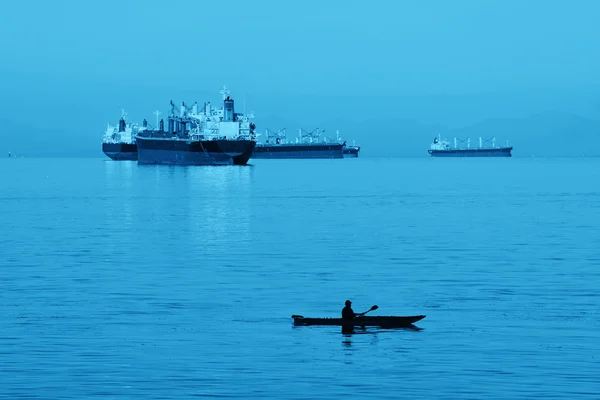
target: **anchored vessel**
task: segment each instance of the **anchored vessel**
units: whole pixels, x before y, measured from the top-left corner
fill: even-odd
[[[345,145],[346,142],[344,142],[344,146],[343,151],[344,158],[357,158],[360,150],[360,146],[356,146],[355,141],[353,141],[353,145],[349,146]]]
[[[258,143],[254,150],[253,158],[257,158],[262,159],[266,158],[295,159],[318,158],[344,158],[343,151],[345,144],[337,142],[330,142],[325,138],[321,141],[318,140],[322,132],[315,128],[311,133],[299,128],[299,134],[294,142],[287,141],[286,130],[282,129],[275,133],[267,129],[265,143]]]
[[[223,105],[220,109],[213,106],[208,101],[200,110],[196,102],[189,108],[183,101],[179,111],[179,115],[175,115],[175,106],[172,101],[166,131],[163,120],[157,121],[158,128],[154,130],[141,130],[136,136],[139,164],[203,165],[245,165],[249,160],[256,145],[255,124],[249,120],[255,117],[252,113],[248,114],[238,113],[234,111],[234,101],[229,95],[229,91],[226,86],[220,92],[223,96]]]
[[[137,146],[135,140],[135,135],[141,131],[147,129],[147,124],[145,119],[141,128],[137,123],[127,123],[126,118],[127,114],[125,110],[122,110],[122,115],[117,126],[113,126],[109,122],[104,135],[102,145],[102,151],[110,158],[114,160],[137,160]]]
[[[479,147],[471,147],[470,138],[466,140],[466,147],[460,147],[456,138],[454,138],[454,147],[451,147],[449,142],[446,140],[442,140],[438,135],[433,141],[428,151],[431,156],[442,157],[511,157],[512,146],[498,147],[495,142],[495,138],[492,138],[491,146],[485,146],[481,137],[479,139]]]
[[[295,326],[311,326],[315,325],[338,326],[358,326],[362,327],[369,326],[374,326],[388,328],[394,328],[409,327],[414,323],[426,317],[425,315],[409,316],[367,316],[357,317],[351,320],[344,320],[341,318],[307,318],[300,315],[292,315],[293,321]]]

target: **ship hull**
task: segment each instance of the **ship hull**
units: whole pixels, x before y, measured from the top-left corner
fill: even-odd
[[[345,147],[343,150],[343,157],[346,158],[357,158],[359,154],[360,148],[361,147]]]
[[[332,159],[343,158],[343,144],[291,144],[269,145],[262,144],[255,146],[252,158],[263,159]]]
[[[306,318],[300,315],[292,315],[294,326],[330,326],[359,327],[374,326],[386,328],[394,328],[411,327],[413,323],[417,322],[425,318],[425,315],[407,316],[367,316],[357,317],[351,320],[346,320],[339,318]]]
[[[102,143],[102,150],[104,154],[113,160],[117,161],[130,160],[135,161],[138,157],[137,144],[121,143]]]
[[[157,138],[146,138],[138,136],[136,139],[138,151],[138,164],[185,165],[246,165],[251,157],[255,146],[256,142],[252,140],[206,140],[194,141],[183,139]]]
[[[438,150],[428,150],[430,155],[436,157],[511,157],[512,147],[506,147],[504,148],[478,149],[460,149]]]

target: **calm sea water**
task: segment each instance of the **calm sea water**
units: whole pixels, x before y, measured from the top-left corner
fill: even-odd
[[[367,158],[336,160],[256,160],[249,167],[156,167],[99,159],[0,159],[0,398],[157,398],[218,397],[286,399],[391,398],[482,399],[549,398],[600,398],[600,158],[433,159],[429,158],[384,159]],[[290,315],[338,316],[348,297],[358,313],[378,304],[372,315],[426,315],[417,330],[371,330],[343,336],[339,327],[293,327]]]

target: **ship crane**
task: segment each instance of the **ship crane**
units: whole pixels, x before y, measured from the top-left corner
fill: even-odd
[[[459,148],[459,143],[462,144],[466,143],[468,149],[470,146],[470,139],[457,139],[455,136],[454,141],[454,148]],[[460,148],[462,148],[461,146]]]
[[[186,105],[185,102],[182,102],[181,110],[185,117],[187,117],[191,114],[192,115],[197,115],[198,113],[198,106],[197,102],[195,102],[190,106]]]
[[[286,132],[286,128],[282,128],[284,129],[280,129],[276,132],[273,131],[269,129],[265,129],[266,136],[267,136],[266,140],[267,144],[271,138],[274,138],[278,143],[286,141],[286,136],[287,136]]]
[[[497,148],[496,143],[495,137],[487,138],[481,138],[480,136],[480,147],[483,148]]]
[[[315,137],[317,142],[319,137],[323,132],[324,134],[325,130],[319,130],[319,128],[315,128],[313,131],[309,132],[301,128],[299,130],[299,134],[300,140],[302,140],[308,138],[310,143],[312,143],[314,137]]]

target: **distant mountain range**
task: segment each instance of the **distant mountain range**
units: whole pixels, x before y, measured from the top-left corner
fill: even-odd
[[[401,119],[380,120],[376,119],[357,122],[338,120],[324,121],[318,127],[325,130],[328,137],[334,138],[337,128],[340,132],[340,136],[350,144],[355,140],[357,145],[361,146],[361,153],[365,155],[378,156],[428,156],[427,151],[434,137],[438,134],[452,142],[454,137],[461,141],[471,137],[471,146],[477,146],[481,135],[484,140],[496,137],[496,145],[505,145],[507,141],[514,147],[513,156],[600,156],[600,148],[594,145],[600,140],[600,121],[587,118],[572,114],[556,112],[545,112],[519,118],[488,119],[462,128],[452,129],[442,125],[426,124],[415,120]],[[298,126],[310,131],[316,127],[304,126],[273,118],[264,123],[277,122],[269,128],[275,131],[279,128],[287,127],[288,138],[298,136]]]
[[[298,127],[310,131],[316,128],[324,129],[327,137],[335,138],[336,130],[340,130],[340,136],[350,144],[354,141],[361,146],[361,156],[428,156],[427,151],[434,137],[438,134],[452,142],[452,138],[463,139],[470,137],[472,146],[476,146],[481,135],[485,140],[495,136],[497,145],[503,145],[507,142],[514,147],[513,156],[600,156],[600,148],[596,145],[600,138],[600,121],[566,113],[556,112],[544,112],[521,118],[489,119],[457,129],[451,129],[442,125],[424,123],[409,119],[373,119],[361,121],[335,120],[324,121],[317,125],[310,125],[273,116],[257,119],[257,132],[264,133],[266,128],[276,131],[286,127],[288,139],[292,139],[298,135]],[[77,132],[52,128],[42,129],[0,118],[0,130],[2,138],[0,142],[0,156],[4,157],[10,152],[15,155],[29,157],[102,157],[101,142],[105,125],[94,127],[90,130]]]
[[[492,137],[496,137],[496,145],[501,146],[507,143],[515,148],[512,153],[515,157],[544,156],[600,156],[600,149],[596,145],[600,140],[600,121],[571,114],[556,112],[545,112],[521,118],[509,118],[489,119],[457,129],[452,129],[443,125],[426,124],[410,119],[371,120],[356,122],[340,120],[325,121],[318,127],[325,130],[328,137],[334,138],[336,129],[340,130],[340,136],[350,144],[355,140],[357,145],[361,146],[361,154],[375,156],[398,156],[411,157],[428,156],[427,151],[434,137],[440,135],[452,142],[454,137],[460,140],[471,139],[471,146],[478,146],[480,135],[484,141],[491,142]],[[298,135],[297,129],[287,130],[289,138]],[[308,131],[316,127],[302,127]]]
[[[497,144],[504,145],[507,141],[514,147],[513,156],[600,156],[600,148],[594,144],[600,139],[600,121],[590,119],[572,114],[553,112],[546,112],[531,115],[523,118],[501,119],[490,119],[459,129],[448,131],[446,135],[448,139],[455,136],[459,138],[471,137],[471,143],[480,136],[489,138],[495,135]]]

